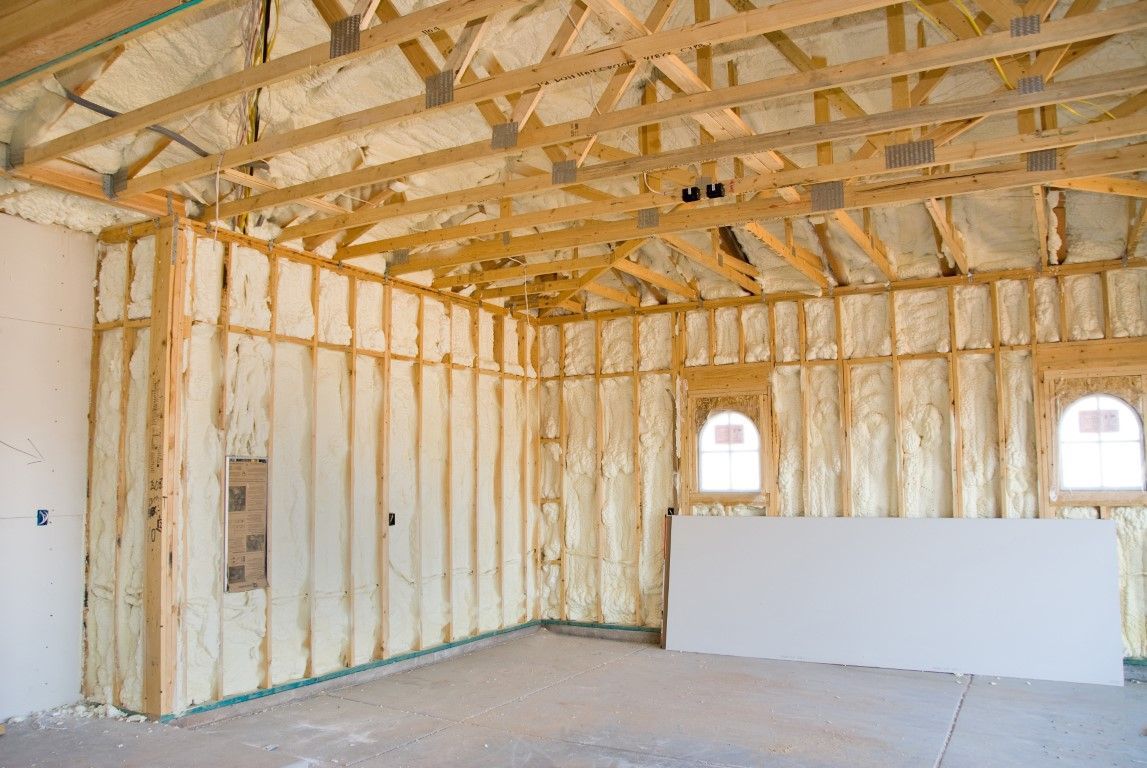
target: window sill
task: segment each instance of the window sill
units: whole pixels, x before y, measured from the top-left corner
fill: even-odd
[[[1095,506],[1147,506],[1147,491],[1078,491],[1060,492],[1048,502],[1054,507]]]

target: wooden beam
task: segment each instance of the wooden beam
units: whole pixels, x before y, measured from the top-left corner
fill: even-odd
[[[440,3],[415,11],[390,24],[379,25],[362,33],[358,50],[334,60],[330,59],[330,45],[326,42],[285,55],[190,89],[42,144],[27,148],[25,163],[35,164],[103,143],[116,137],[136,132],[178,116],[261,87],[265,87],[337,61],[340,65],[417,37],[426,29],[462,23],[520,4],[520,0],[446,0]]]
[[[149,343],[148,385],[146,420],[146,517],[143,590],[143,683],[142,700],[144,713],[155,718],[173,712],[176,676],[176,642],[179,624],[179,606],[175,598],[179,569],[175,561],[173,548],[179,499],[181,383],[184,326],[183,316],[186,258],[186,246],[181,240],[177,219],[171,218],[161,227],[155,237],[156,256],[153,279]]]
[[[682,208],[661,216],[659,225],[638,229],[633,219],[611,222],[588,222],[584,225],[520,238],[508,245],[474,246],[438,255],[417,256],[391,270],[395,274],[410,273],[433,267],[487,260],[496,256],[506,258],[604,242],[614,242],[636,236],[655,236],[693,230],[706,230],[717,226],[742,224],[756,220],[808,214],[808,202],[791,203],[775,199],[759,199],[698,208]],[[925,177],[895,185],[874,184],[854,188],[846,198],[847,209],[913,202],[948,196],[1042,184],[1058,179],[1137,171],[1147,168],[1147,145],[1137,144],[1080,155],[1069,155],[1057,171],[1030,172],[1015,164],[989,169],[981,168],[940,176]]]
[[[847,211],[834,211],[830,216],[857,246],[861,248],[885,276],[888,280],[895,280],[897,276],[895,268],[889,259],[882,243],[860,226]]]
[[[660,239],[672,248],[678,251],[695,263],[734,283],[751,294],[758,295],[763,291],[762,287],[753,277],[738,269],[733,268],[724,263],[723,259],[714,254],[709,253],[678,236],[671,234],[662,234]]]
[[[310,0],[326,24],[330,27],[347,16],[345,9],[340,0]]]
[[[1147,4],[1140,3],[1065,21],[1047,23],[1039,34],[1014,38],[1005,33],[903,53],[875,57],[823,70],[800,73],[601,114],[522,133],[516,147],[502,151],[492,150],[487,140],[304,183],[222,206],[218,212],[211,208],[207,215],[224,219],[261,208],[290,203],[302,197],[383,182],[415,173],[423,173],[457,164],[518,154],[524,149],[561,144],[586,139],[608,131],[621,130],[726,105],[744,104],[813,92],[821,88],[868,82],[898,73],[906,74],[937,66],[982,61],[986,53],[1019,52],[1096,35],[1147,27]],[[239,164],[300,146],[308,141],[327,140],[332,130],[342,131],[360,127],[378,127],[390,105],[339,118],[337,125],[325,124],[275,136],[273,146],[258,141],[241,153],[222,158],[224,165]],[[144,186],[163,186],[172,178],[184,180],[214,172],[221,158],[217,157],[190,170],[186,163],[176,175],[153,179]],[[484,89],[472,99],[490,98],[515,89],[521,82],[507,83],[496,77],[473,84]],[[424,109],[423,99],[412,99],[414,111],[391,114],[386,121],[401,119]],[[533,71],[547,65],[543,64],[528,71],[524,79],[533,83]],[[456,102],[464,98],[462,87],[455,92]],[[521,69],[504,76],[521,79]],[[366,223],[339,221],[338,226]],[[588,66],[592,60],[580,60],[580,66]],[[308,231],[298,236],[309,236],[317,231]],[[571,59],[564,56],[553,64]]]
[[[1131,179],[1104,177],[1096,177],[1077,179],[1068,179],[1057,182],[1052,182],[1049,186],[1060,188],[1123,196],[1143,199],[1147,198],[1147,182]]]
[[[969,265],[963,241],[951,220],[950,209],[950,202],[946,205],[941,199],[932,198],[924,201],[927,209],[944,242],[948,246],[949,252],[961,273],[965,274],[969,273]]]
[[[47,0],[27,0],[23,2],[9,2],[0,7],[0,92],[34,74],[48,74],[105,52],[146,31],[152,31],[174,17],[187,18],[186,12],[198,6],[207,7],[219,0]]]
[[[1147,226],[1147,202],[1139,205],[1138,213],[1135,212],[1134,201],[1129,201],[1129,224],[1124,255],[1127,259],[1134,258]]]
[[[430,287],[441,289],[466,286],[478,283],[491,283],[503,280],[569,272],[578,272],[612,266],[613,260],[609,255],[596,256],[539,262],[495,269],[488,269],[434,278]]]
[[[820,264],[805,251],[790,246],[776,237],[756,221],[751,221],[744,224],[744,228],[779,257],[819,287],[827,288],[830,283]]]
[[[676,280],[637,262],[626,260],[614,263],[613,268],[649,284],[678,295],[687,300],[694,300],[700,297],[696,288]]]

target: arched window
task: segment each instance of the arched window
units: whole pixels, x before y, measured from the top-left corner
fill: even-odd
[[[725,410],[712,413],[700,429],[698,444],[698,472],[699,490],[703,493],[725,492],[738,493],[750,493],[761,491],[760,436],[755,424],[745,415],[735,411]]]
[[[1058,456],[1060,489],[1066,491],[1132,491],[1145,489],[1143,424],[1135,410],[1120,398],[1104,394],[1092,394],[1074,401],[1062,413],[1058,430]]]

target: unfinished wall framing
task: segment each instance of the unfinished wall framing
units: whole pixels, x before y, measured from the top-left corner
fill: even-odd
[[[105,232],[100,253],[95,327],[84,695],[129,710],[166,713],[445,644],[537,619],[540,611],[536,561],[539,544],[536,348],[532,325],[507,313],[238,236],[179,223],[174,231],[164,222]],[[163,330],[151,305],[153,276],[167,258],[174,276],[170,334],[174,374],[167,386],[170,473],[171,620],[163,624],[172,648],[162,662],[169,679],[161,705],[146,696],[143,642],[155,606],[148,607],[143,568],[146,552],[150,367],[152,334]],[[223,544],[225,463],[228,455],[270,457],[269,589],[224,593]]]
[[[1023,271],[912,281],[889,290],[881,286],[839,287],[831,298],[789,295],[717,301],[540,321],[544,511],[546,520],[558,523],[547,537],[542,564],[546,615],[593,620],[637,620],[656,627],[660,619],[656,600],[634,600],[660,593],[662,515],[672,505],[684,417],[684,378],[695,367],[767,363],[776,450],[776,497],[766,515],[1015,518],[1110,515],[1118,520],[1125,651],[1131,657],[1147,656],[1147,581],[1142,566],[1147,544],[1147,507],[1073,508],[1051,505],[1039,490],[1043,469],[1037,456],[1036,357],[1089,340],[1124,354],[1141,349],[1147,332],[1147,307],[1118,296],[1147,296],[1147,268],[1112,261],[1050,268],[1041,275]],[[642,483],[640,516],[621,515],[609,500],[607,473],[597,483],[590,460],[601,454],[593,435],[613,435],[635,414],[615,412],[611,404],[619,391],[636,392],[639,440],[611,439],[605,451],[630,453],[645,476],[659,476],[668,491]],[[600,580],[622,552],[635,577],[623,588]],[[642,531],[641,546],[614,547],[613,530]],[[755,514],[749,507],[710,505],[705,514]],[[594,525],[599,519],[606,538],[603,546]],[[583,425],[597,420],[603,425],[596,433]]]

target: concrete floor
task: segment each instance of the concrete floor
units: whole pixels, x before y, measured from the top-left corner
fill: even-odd
[[[49,767],[245,768],[451,766],[502,768],[521,766],[621,766],[625,768],[702,766],[976,768],[1011,766],[1147,766],[1147,685],[1131,683],[1121,688],[869,669],[667,652],[651,646],[536,631],[444,662],[363,683],[348,677],[337,687],[282,703],[267,699],[177,725],[43,717],[12,726],[0,740],[0,768]]]

